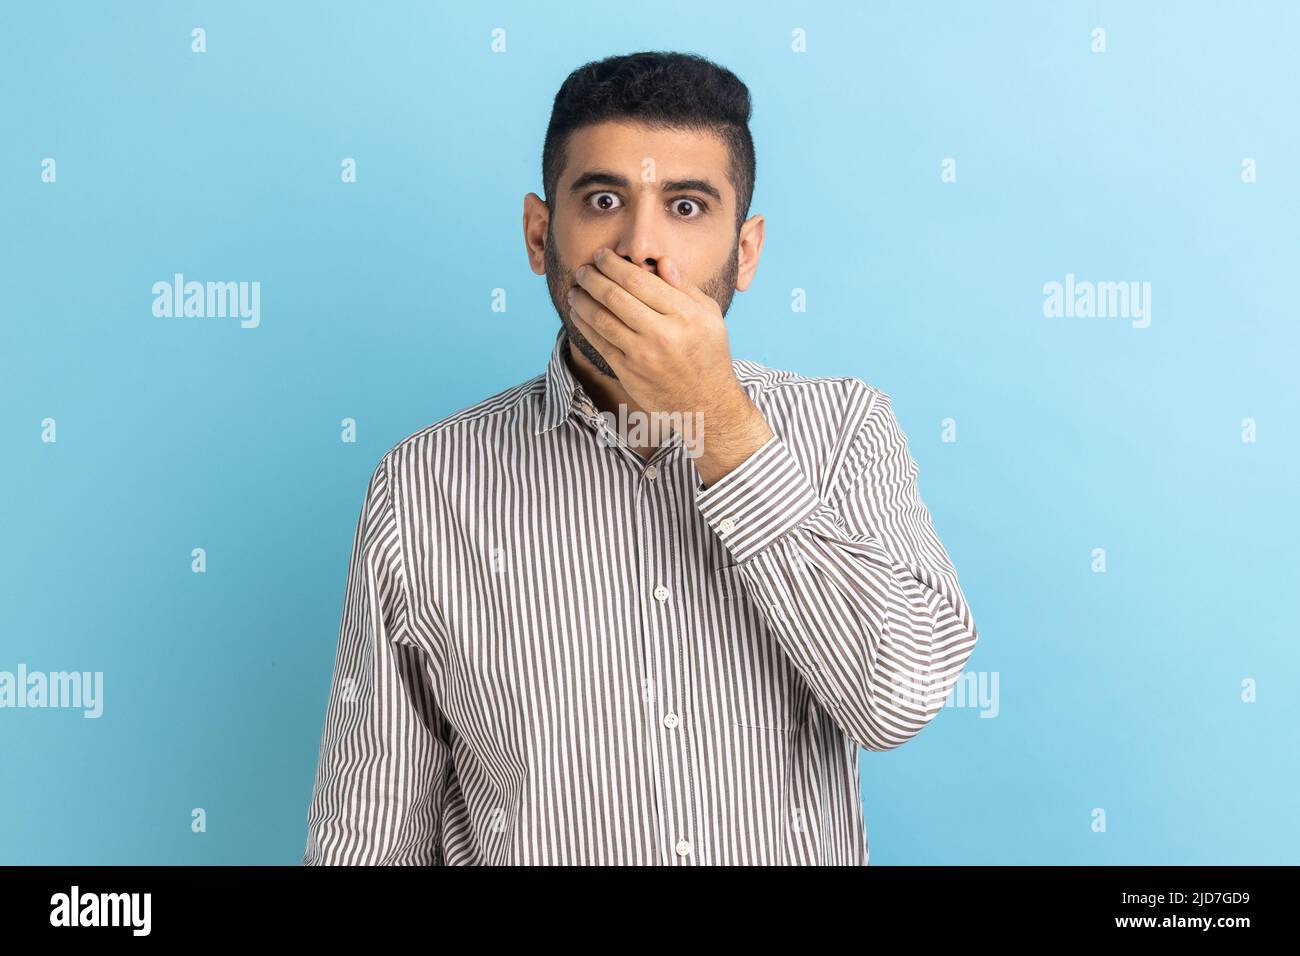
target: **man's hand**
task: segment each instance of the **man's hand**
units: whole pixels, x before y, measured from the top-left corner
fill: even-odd
[[[614,370],[627,393],[647,414],[703,414],[702,450],[695,460],[697,473],[706,486],[730,472],[774,435],[736,378],[731,363],[726,326],[718,304],[682,275],[675,262],[666,257],[657,260],[659,276],[636,266],[604,247],[594,253],[594,265],[583,265],[574,274],[581,287],[570,295],[571,316],[577,327]]]

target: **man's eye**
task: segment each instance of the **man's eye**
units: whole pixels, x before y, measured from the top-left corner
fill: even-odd
[[[698,218],[703,215],[707,208],[703,202],[692,198],[680,198],[673,201],[672,206],[680,217],[686,219],[691,219]]]
[[[622,202],[616,194],[606,191],[591,194],[588,198],[588,203],[598,210],[605,211],[618,207],[613,203]]]

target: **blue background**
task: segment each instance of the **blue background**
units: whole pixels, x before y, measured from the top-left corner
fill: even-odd
[[[734,355],[809,374],[855,375],[890,393],[920,469],[920,489],[957,568],[982,637],[966,669],[999,676],[998,716],[953,706],[903,749],[859,755],[872,863],[1298,863],[1297,441],[1296,324],[1300,16],[1294,3],[659,4],[628,17],[606,4],[177,3],[48,3],[0,7],[0,265],[4,296],[0,380],[0,669],[104,671],[104,716],[90,721],[75,710],[0,710],[0,863],[296,863],[301,855],[351,542],[366,480],[382,452],[406,434],[543,370],[558,322],[542,280],[527,269],[521,230],[523,194],[540,190],[540,155],[551,102],[564,75],[585,61],[646,48],[697,51],[732,69],[752,88],[758,171],[753,212],[766,215],[768,237],[755,283],[728,313]],[[178,272],[198,280],[260,280],[262,321],[154,318],[151,285]],[[1121,319],[1044,318],[1042,285],[1065,277],[1152,282],[1150,328]],[[207,573],[190,572],[191,548],[207,549]],[[342,158],[357,159],[358,182],[340,182]],[[44,417],[58,420],[57,444],[39,440]],[[1089,51],[1094,26],[1107,29],[1107,53]],[[357,419],[357,443],[340,441],[342,418]],[[1241,182],[1242,158],[1257,160],[1258,183]],[[207,810],[207,832],[191,833],[191,808]],[[207,53],[190,52],[194,26],[207,30]],[[808,52],[791,52],[793,28],[807,29]],[[791,312],[793,288],[807,289],[808,312]],[[1242,418],[1257,420],[1258,442],[1241,441]],[[944,158],[957,159],[957,182],[939,181]],[[57,159],[57,182],[41,182],[43,158]],[[1258,681],[1258,702],[1241,702],[1244,678]],[[1092,549],[1106,548],[1107,573],[1092,572]],[[506,53],[490,52],[494,27],[506,29]],[[490,310],[495,288],[507,290],[508,312]],[[958,441],[941,441],[943,419],[957,420]],[[1106,810],[1107,832],[1092,832],[1093,808]]]

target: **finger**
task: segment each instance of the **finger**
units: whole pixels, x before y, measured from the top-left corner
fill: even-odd
[[[715,301],[706,293],[692,282],[686,278],[676,260],[665,255],[657,261],[657,267],[659,274],[667,284],[698,303],[706,305],[716,305]]]
[[[579,315],[605,339],[625,353],[636,344],[637,333],[633,330],[618,316],[614,314],[597,301],[584,289],[579,288],[574,291],[570,301],[571,308]]]
[[[646,323],[680,311],[691,299],[684,291],[675,288],[658,275],[634,265],[606,248],[603,254],[594,258],[595,271],[585,274],[584,288],[594,289],[593,296],[602,302],[614,312],[632,319],[628,324],[639,332],[646,329]],[[626,316],[620,307],[628,309]]]
[[[590,343],[606,360],[615,371],[619,372],[619,367],[625,358],[625,353],[603,336],[574,310],[570,310],[570,318]]]
[[[586,296],[604,308],[635,334],[653,326],[660,316],[631,292],[604,274],[591,263],[574,273],[578,285],[578,293]],[[591,321],[594,317],[591,312],[584,313]]]

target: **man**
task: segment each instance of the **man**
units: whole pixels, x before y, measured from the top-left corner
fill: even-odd
[[[748,89],[731,73],[693,55],[641,53],[585,65],[567,78],[556,98],[543,152],[544,199],[526,196],[523,227],[532,269],[545,276],[562,324],[545,372],[409,436],[387,451],[372,474],[354,540],[338,647],[308,824],[304,864],[867,864],[869,857],[857,771],[858,751],[897,748],[937,714],[978,638],[970,610],[916,488],[917,471],[886,394],[854,378],[810,378],[730,357],[724,318],[734,291],[749,288],[765,236],[762,215],[746,218],[755,179]]]

